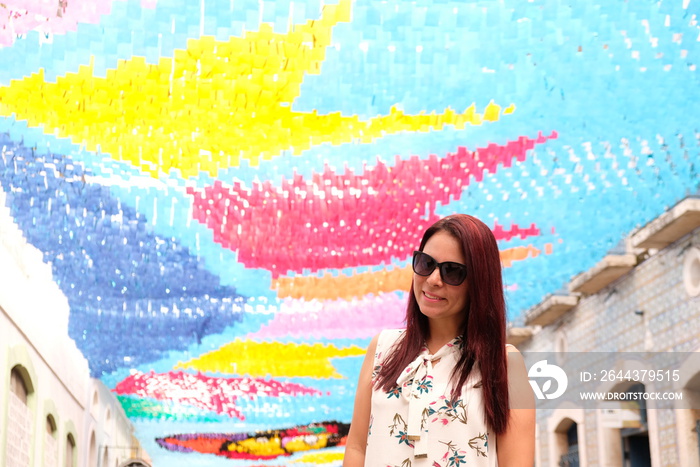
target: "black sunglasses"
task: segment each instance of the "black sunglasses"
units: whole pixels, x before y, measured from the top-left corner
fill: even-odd
[[[467,278],[467,269],[465,265],[454,262],[447,262],[439,263],[433,258],[427,254],[421,251],[414,251],[413,256],[412,266],[415,273],[421,276],[429,276],[437,268],[439,268],[441,278],[444,283],[455,286],[460,285]]]

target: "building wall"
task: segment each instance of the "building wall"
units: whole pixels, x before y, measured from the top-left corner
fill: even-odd
[[[10,217],[4,199],[0,199],[0,344],[0,465],[65,466],[67,436],[71,434],[76,443],[76,467],[115,466],[126,459],[143,455],[133,437],[133,429],[117,400],[101,381],[90,378],[87,361],[68,334],[69,304],[52,278],[50,266],[42,262],[41,252],[26,242]],[[11,372],[17,365],[21,367],[30,390],[27,402],[30,412],[29,439],[21,439],[16,430],[11,430],[10,410],[11,404],[10,384]],[[55,422],[54,442],[47,438],[46,419],[50,415]],[[7,453],[26,452],[27,456],[19,459]],[[95,441],[91,460],[90,443],[93,432]],[[104,446],[114,446],[108,452],[104,458]]]
[[[556,321],[537,330],[532,338],[518,346],[523,353],[556,351],[583,352],[700,352],[700,296],[690,297],[684,285],[683,266],[686,256],[700,244],[700,229],[697,229],[660,251],[636,252],[643,255],[638,265],[627,274],[593,295],[581,297],[579,303]],[[699,406],[690,400],[698,394],[686,386],[698,387],[700,369],[688,367],[682,370],[682,378],[673,389],[684,391],[684,400],[671,409],[658,409],[648,410],[649,439],[653,466],[699,466],[700,460],[695,423],[700,414],[690,408]],[[621,466],[618,430],[602,428],[599,422],[599,413],[594,409],[584,409],[578,422],[579,444],[581,465],[598,466]],[[538,466],[558,466],[558,452],[554,446],[556,438],[553,430],[566,414],[566,410],[575,411],[575,407],[564,406],[556,410],[538,410]]]

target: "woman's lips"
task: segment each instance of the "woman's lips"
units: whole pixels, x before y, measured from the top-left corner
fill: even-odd
[[[426,300],[431,301],[437,302],[438,301],[444,300],[444,299],[438,296],[435,296],[424,291],[423,290],[423,295]]]

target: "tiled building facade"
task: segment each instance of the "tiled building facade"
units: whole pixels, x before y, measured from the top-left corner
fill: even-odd
[[[554,409],[537,410],[537,466],[575,465],[621,467],[656,466],[696,467],[700,465],[700,404],[700,366],[692,353],[700,352],[700,199],[687,198],[648,225],[630,234],[619,251],[613,252],[593,268],[571,279],[567,291],[552,295],[528,311],[525,321],[527,327],[509,329],[509,338],[526,355],[533,352],[594,352],[619,353],[617,369],[626,369],[624,352],[639,354],[669,352],[679,355],[678,380],[656,384],[647,382],[644,388],[647,392],[664,390],[681,392],[684,399],[674,401],[672,407],[658,408],[654,401],[646,402],[646,422],[637,428],[611,428],[602,421],[601,409],[594,409],[570,402],[564,402]],[[604,391],[626,391],[636,382],[600,383],[597,389]]]

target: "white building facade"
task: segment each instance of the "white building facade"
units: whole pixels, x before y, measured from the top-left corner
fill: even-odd
[[[68,334],[69,304],[53,280],[50,266],[44,263],[40,252],[26,242],[7,211],[4,195],[0,190],[0,309],[0,427],[0,465],[11,467],[43,466],[94,467],[151,466],[147,456],[134,436],[133,428],[115,396],[98,380],[90,377],[87,361]]]

